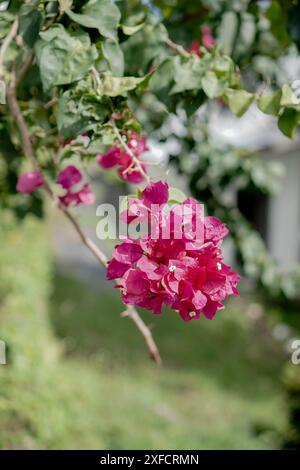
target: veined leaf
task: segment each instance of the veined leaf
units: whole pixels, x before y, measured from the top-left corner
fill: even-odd
[[[35,45],[37,61],[39,67],[44,90],[49,91],[53,85],[59,85],[68,84],[80,79],[87,73],[97,56],[97,52],[95,46],[91,45],[89,35],[81,31],[74,33],[69,33],[61,24],[53,26],[44,32],[40,33],[40,38]]]

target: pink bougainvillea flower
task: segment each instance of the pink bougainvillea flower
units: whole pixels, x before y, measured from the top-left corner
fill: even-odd
[[[130,153],[116,145],[103,154],[96,157],[97,163],[104,169],[109,169],[118,167],[118,173],[121,179],[136,184],[142,182],[144,178],[140,170],[136,164]],[[148,150],[146,138],[145,136],[138,136],[136,132],[131,132],[128,137],[127,146],[130,152],[132,152],[137,159],[146,151]],[[144,172],[146,172],[146,166],[141,163]]]
[[[134,197],[128,199],[128,209],[120,215],[129,224],[135,222],[139,217],[152,219],[153,206],[158,213],[155,223],[159,227],[154,232],[156,236],[152,236],[152,230],[136,239],[128,237],[120,244],[116,246],[112,259],[108,264],[107,279],[117,279],[117,286],[121,291],[122,300],[126,304],[142,307],[152,311],[157,314],[161,313],[163,305],[168,306],[179,313],[182,319],[186,321],[199,318],[203,315],[210,320],[215,316],[216,312],[224,307],[222,302],[230,295],[238,295],[237,286],[239,279],[239,275],[223,262],[221,248],[222,241],[228,235],[228,229],[220,220],[214,217],[204,217],[202,206],[196,200],[189,198],[183,202],[172,207],[167,212],[169,194],[167,183],[160,181],[155,183],[150,183],[142,192],[140,198]],[[187,229],[182,232],[181,238],[177,238],[176,225],[179,221]],[[170,225],[167,238],[162,228],[168,221]],[[200,218],[202,226],[200,232],[194,229]],[[189,209],[188,215],[189,223],[185,219],[185,208]]]
[[[202,46],[206,48],[206,49],[210,49],[214,46],[215,42],[215,38],[213,36],[211,28],[209,25],[202,25],[200,29],[201,29],[201,34],[202,36],[201,45],[197,39],[193,40],[189,49],[188,48],[188,52],[193,53],[199,56],[203,55],[202,54],[200,47]]]
[[[212,34],[212,31],[210,26],[206,25],[202,25],[201,27],[202,37],[202,45],[207,49],[209,49],[214,46],[215,42],[215,40]]]
[[[200,45],[199,41],[195,39],[195,40],[192,41],[191,45],[188,50],[189,53],[193,53],[199,56],[201,55]]]
[[[24,173],[20,175],[17,184],[17,188],[16,186],[17,191],[28,194],[32,193],[34,190],[44,185],[44,179],[40,171],[33,171],[31,172]]]
[[[104,154],[100,155],[97,156],[96,160],[99,165],[104,169],[110,169],[114,167],[119,163],[121,151],[119,147],[115,146],[116,147],[113,147]]]
[[[91,187],[89,183],[86,183],[82,188],[81,190],[77,192],[78,202],[78,204],[88,205],[92,205],[95,201],[96,198],[95,193],[92,192]]]
[[[67,190],[65,194],[64,195],[59,197],[60,202],[66,207],[71,206],[76,206],[81,204],[84,205],[92,205],[95,201],[96,195],[91,191],[90,184],[86,183],[80,191],[74,192]]]
[[[94,203],[95,199],[95,195],[92,191],[89,183],[84,184],[81,189],[77,191],[73,191],[70,189],[77,184],[82,180],[82,175],[80,171],[73,165],[69,165],[63,170],[59,174],[57,179],[57,183],[61,185],[65,189],[65,193],[59,197],[60,202],[66,207],[71,206],[76,206],[81,204],[86,205],[90,205]]]
[[[61,186],[65,189],[69,189],[73,186],[78,183],[82,180],[82,175],[78,169],[73,165],[70,165],[60,172],[57,179],[57,183],[61,184]]]
[[[148,150],[146,138],[145,136],[140,136],[135,132],[131,132],[130,136],[127,143],[128,148],[137,156],[141,156],[140,155]]]

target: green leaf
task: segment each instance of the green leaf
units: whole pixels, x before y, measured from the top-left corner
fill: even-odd
[[[138,25],[133,26],[121,25],[121,28],[124,34],[128,36],[130,36],[136,33],[145,26],[145,22],[142,23]]]
[[[284,84],[282,87],[282,94],[280,104],[284,107],[290,107],[292,108],[300,104],[300,101],[294,93],[293,91],[288,84]]]
[[[203,67],[200,60],[197,56],[193,55],[187,60],[182,58],[178,56],[175,57],[174,63],[175,69],[174,76],[175,84],[171,90],[170,94],[180,93],[184,91],[202,89],[202,79],[204,71]]]
[[[156,25],[147,24],[142,29],[122,43],[122,49],[126,58],[126,75],[138,75],[140,76],[146,74],[153,62],[160,63],[167,55],[166,50],[165,41],[168,36],[166,29],[161,23],[154,24]]]
[[[123,53],[118,43],[111,39],[107,39],[103,42],[102,47],[103,55],[109,64],[112,75],[117,76],[123,76],[124,72],[124,58]]]
[[[262,95],[259,99],[258,102],[258,106],[261,111],[266,114],[273,115],[277,116],[280,110],[281,106],[281,98],[282,94],[280,89],[274,93]]]
[[[6,104],[6,86],[4,81],[0,79],[0,104]]]
[[[75,90],[67,90],[59,99],[56,113],[57,125],[60,136],[65,140],[75,137],[89,130],[99,128],[107,118],[110,112],[111,111],[106,100],[100,100],[97,96],[87,92],[85,88],[80,88],[80,82],[78,86]]]
[[[202,87],[205,93],[208,97],[212,99],[222,95],[224,92],[228,84],[227,83],[224,79],[218,79],[215,73],[211,71],[207,71],[202,79]]]
[[[241,117],[248,109],[255,99],[255,95],[244,90],[231,90],[226,95],[229,108],[236,116]]]
[[[181,203],[187,199],[187,197],[184,193],[184,192],[179,189],[175,187],[170,187],[169,190],[169,198],[168,203],[170,204]]]
[[[232,11],[227,11],[222,15],[220,25],[217,32],[217,41],[221,46],[222,50],[227,54],[231,55],[234,48],[237,32],[238,34],[239,21],[236,12]]]
[[[97,52],[95,46],[91,45],[89,35],[80,30],[75,33],[70,33],[60,24],[54,25],[45,32],[40,33],[40,39],[35,45],[37,61],[40,71],[43,87],[46,92],[50,90],[52,86],[59,85],[68,84],[80,79],[87,73],[97,56]]]
[[[36,8],[25,5],[21,9],[19,17],[19,33],[23,38],[26,43],[29,47],[33,47],[34,44],[37,40],[41,29],[43,24],[43,16],[40,11]]]
[[[122,95],[128,91],[135,89],[136,87],[144,82],[148,79],[148,76],[140,77],[115,77],[108,73],[102,73],[101,76],[101,83],[99,87],[99,93],[107,96],[114,97]]]
[[[90,0],[82,9],[80,14],[66,9],[66,14],[74,21],[85,27],[97,29],[102,36],[112,39],[117,40],[117,30],[121,16],[119,9],[112,0]]]
[[[285,108],[284,112],[283,112],[278,121],[278,126],[282,133],[288,137],[292,139],[294,138],[295,128],[296,130],[297,125],[300,121],[300,112],[294,109],[286,108]]]

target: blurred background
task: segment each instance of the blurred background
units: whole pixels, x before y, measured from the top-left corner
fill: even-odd
[[[155,178],[167,177],[169,184],[204,202],[207,212],[219,216],[229,225],[231,234],[225,246],[225,257],[241,274],[240,297],[229,301],[213,322],[202,319],[184,324],[172,310],[159,316],[140,310],[144,321],[150,325],[162,355],[163,365],[159,368],[148,359],[143,341],[128,318],[120,318],[123,307],[118,294],[105,279],[105,274],[65,221],[49,204],[42,210],[38,195],[25,204],[17,194],[8,204],[3,182],[7,175],[7,155],[12,149],[1,127],[0,156],[1,205],[0,216],[0,340],[4,342],[6,365],[0,365],[0,449],[265,449],[300,448],[300,365],[292,364],[293,342],[300,338],[300,181],[299,134],[292,140],[279,131],[275,117],[264,114],[254,105],[240,118],[234,117],[220,99],[203,105],[187,96],[185,104],[166,102],[164,76],[150,82],[150,91],[141,97],[131,96],[131,104],[149,142],[149,157],[155,163],[150,170]],[[281,1],[207,1],[163,0],[117,2],[123,16],[136,14],[136,23],[146,15],[163,22],[173,40],[198,55],[204,39],[203,25],[209,26],[212,38],[239,65],[244,82],[250,90],[259,90],[300,80],[300,4],[292,1],[287,12]],[[75,210],[86,231],[109,256],[113,252],[114,240],[98,240],[96,208],[101,202],[117,204],[119,195],[133,192],[131,188],[119,182],[114,174],[101,173],[96,167],[88,169],[98,198],[92,207]],[[157,36],[154,26],[130,37],[123,47],[128,75],[139,75],[152,64],[159,51],[153,46],[148,62],[136,55],[145,34]],[[187,106],[198,109],[190,117]]]

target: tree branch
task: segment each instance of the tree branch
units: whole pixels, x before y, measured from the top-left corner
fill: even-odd
[[[188,58],[192,55],[187,51],[185,50],[183,46],[180,45],[175,43],[168,37],[165,41],[167,45],[178,53],[183,57],[186,58]]]
[[[127,145],[125,141],[123,139],[114,121],[115,120],[111,120],[111,124],[115,133],[117,138],[124,149],[130,156],[135,164],[138,170],[142,175],[148,184],[149,182],[150,184],[150,178],[143,168],[139,160],[136,156]]]
[[[16,97],[16,84],[15,75],[7,89],[7,103],[11,113],[14,118],[20,133],[22,143],[22,147],[25,155],[31,162],[34,169],[40,171],[40,167],[35,155],[31,141],[30,135]],[[105,267],[107,266],[107,259],[105,255],[90,238],[85,235],[78,222],[70,211],[64,206],[57,199],[49,184],[46,181],[45,185],[45,189],[50,197],[54,200],[57,206],[71,223],[78,234],[82,242],[90,251],[101,264]],[[157,364],[161,364],[161,359],[159,351],[153,338],[150,330],[143,321],[134,307],[128,306],[126,310],[125,316],[129,317],[133,322],[142,335],[149,351],[150,356]]]
[[[18,26],[18,18],[16,18],[13,23],[11,28],[9,32],[5,38],[0,49],[0,78],[3,76],[4,62],[5,55],[8,48],[10,44],[16,35],[17,34]]]

